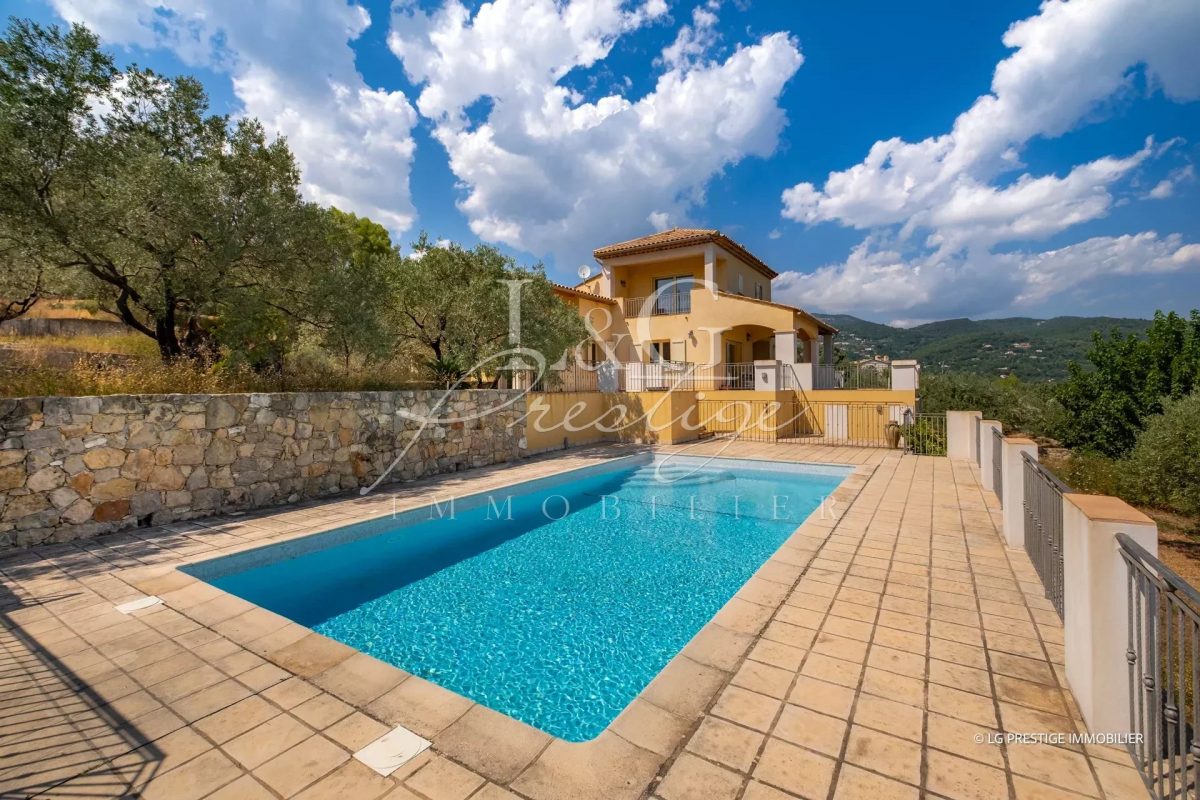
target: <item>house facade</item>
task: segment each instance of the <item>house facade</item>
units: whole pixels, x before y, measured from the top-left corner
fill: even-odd
[[[677,228],[598,248],[593,252],[600,271],[572,287],[558,286],[559,297],[576,307],[592,328],[593,341],[587,360],[611,360],[630,365],[663,363],[705,365],[718,369],[751,368],[757,362],[776,362],[785,378],[781,383],[804,389],[840,388],[834,360],[835,328],[801,308],[773,301],[772,282],[779,274],[745,248],[717,230]]]

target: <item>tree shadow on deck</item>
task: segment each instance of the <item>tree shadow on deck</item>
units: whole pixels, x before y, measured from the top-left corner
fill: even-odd
[[[47,624],[53,617],[27,613],[42,604],[23,600],[0,579],[0,795],[1,799],[43,797],[137,797],[161,768],[164,753],[149,740],[154,738],[115,708],[95,687],[103,687],[105,680],[121,680],[124,673],[116,669],[111,679],[104,670],[108,659],[90,648],[56,654],[53,650],[65,651],[60,627]],[[69,601],[71,592],[43,599],[42,602]],[[99,683],[77,674],[91,667]],[[63,662],[70,659],[74,669]]]

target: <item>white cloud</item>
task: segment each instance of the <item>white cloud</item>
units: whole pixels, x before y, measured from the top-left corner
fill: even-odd
[[[1022,284],[1035,279],[1019,266],[1061,263],[1050,257],[996,255],[996,246],[1041,240],[1079,224],[1106,216],[1117,201],[1113,192],[1149,160],[1158,157],[1175,142],[1158,145],[1149,140],[1143,150],[1123,156],[1108,156],[1075,166],[1064,176],[1021,173],[1020,151],[1033,137],[1053,137],[1100,118],[1110,103],[1135,91],[1135,73],[1141,71],[1149,88],[1179,102],[1200,98],[1200,70],[1195,69],[1192,43],[1200,37],[1200,6],[1192,0],[1162,0],[1149,4],[1136,0],[1045,0],[1038,14],[1011,26],[1003,41],[1015,51],[995,67],[991,89],[956,119],[950,132],[912,143],[896,138],[874,143],[862,163],[829,175],[822,186],[802,182],[783,192],[783,217],[805,223],[834,222],[871,232],[844,263],[819,270],[807,284],[833,308],[873,308],[879,312],[919,309],[930,314],[986,312],[1029,301]],[[876,299],[856,298],[851,290],[854,279],[874,288]],[[1176,181],[1153,188],[1150,195],[1170,193]],[[1129,249],[1132,254],[1145,255],[1145,246]],[[1107,272],[1086,270],[1078,274],[1098,276]]]
[[[674,42],[662,51],[660,62],[671,68],[685,68],[703,60],[720,39],[716,27],[720,3],[715,0],[708,0],[708,2],[693,9],[691,25],[685,25],[680,28]]]
[[[1037,306],[1066,291],[1086,288],[1105,278],[1170,274],[1200,270],[1200,244],[1185,244],[1178,233],[1162,237],[1153,231],[1132,235],[1095,237],[1054,250],[973,253],[967,252],[949,256],[934,254],[908,259],[882,242],[867,241],[854,248],[844,263],[824,267],[812,273],[784,272],[775,283],[775,297],[826,311],[852,308],[878,317],[899,314],[924,319],[966,315],[984,309],[1019,309]],[[919,313],[929,309],[938,310],[932,317]],[[1003,298],[1003,305],[995,306],[997,297]]]
[[[414,146],[411,131],[418,117],[403,93],[369,88],[356,69],[351,43],[371,24],[370,16],[361,6],[339,2],[272,0],[252,6],[227,0],[50,0],[61,17],[89,25],[106,43],[169,49],[188,65],[209,67],[230,74],[234,91],[246,115],[260,118],[268,130],[285,134],[301,168],[304,193],[311,199],[371,217],[399,235],[411,227],[415,214],[409,190],[409,175]]]
[[[562,83],[568,72],[601,62],[622,34],[661,19],[667,8],[661,1],[634,5],[616,0],[494,0],[473,13],[451,0],[430,15],[406,2],[396,6],[389,43],[412,81],[422,87],[416,107],[434,122],[434,135],[448,152],[450,166],[467,193],[459,204],[475,235],[541,255],[555,255],[560,263],[575,263],[598,244],[645,232],[648,221],[683,220],[714,174],[747,156],[766,156],[773,152],[786,117],[777,102],[783,87],[803,61],[797,45],[786,33],[771,34],[715,62],[694,49],[684,61],[671,62],[650,93],[637,99],[614,94],[588,101]],[[491,100],[482,120],[481,98]]]

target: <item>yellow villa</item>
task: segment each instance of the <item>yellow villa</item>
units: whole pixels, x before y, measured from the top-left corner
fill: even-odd
[[[838,330],[803,309],[772,300],[772,282],[779,274],[745,248],[718,230],[677,228],[598,248],[593,254],[601,270],[573,287],[558,286],[558,294],[590,322],[595,333],[587,361],[611,360],[627,366],[626,390],[650,389],[670,381],[672,370],[686,370],[709,381],[707,388],[816,390],[854,388],[916,390],[916,362],[895,361],[889,371],[872,370],[865,383],[854,366],[835,367],[833,342]],[[764,383],[755,365],[774,364]]]

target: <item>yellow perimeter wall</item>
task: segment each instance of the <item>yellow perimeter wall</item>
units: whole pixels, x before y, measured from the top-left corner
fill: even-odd
[[[739,391],[611,392],[530,393],[526,418],[526,450],[533,453],[606,441],[635,441],[671,444],[698,439],[698,422],[703,418],[707,432],[734,431],[746,425],[744,408],[725,409],[739,401],[777,401],[783,404],[800,398],[794,391]],[[818,390],[805,393],[812,410],[793,421],[782,421],[795,413],[786,406],[774,416],[755,421],[746,431],[780,438],[820,435],[827,423],[826,408],[847,405],[844,434],[851,439],[866,442],[883,440],[883,428],[889,418],[887,407],[893,403],[915,408],[915,390]]]

